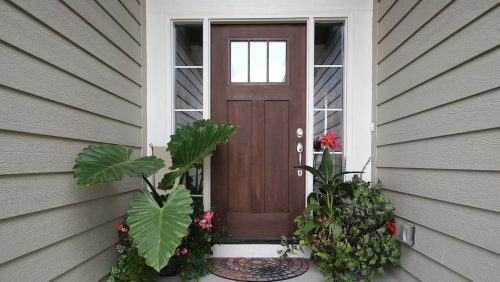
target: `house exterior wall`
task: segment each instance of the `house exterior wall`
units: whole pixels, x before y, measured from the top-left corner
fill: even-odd
[[[376,126],[373,155],[376,159],[372,175],[383,182],[386,194],[392,198],[399,223],[411,222],[416,225],[416,241],[413,247],[402,246],[401,268],[398,269],[400,282],[415,279],[426,281],[497,281],[500,276],[500,154],[500,10],[499,0],[465,1],[438,0],[434,1],[400,0],[374,0],[374,117]]]
[[[88,145],[105,142],[121,144],[133,147],[136,155],[141,155],[145,142],[145,66],[145,34],[144,30],[145,4],[135,0],[106,0],[88,1],[72,0],[54,1],[20,0],[0,2],[0,253],[0,281],[98,281],[105,278],[116,258],[115,244],[117,240],[116,225],[122,222],[131,195],[142,184],[134,179],[105,187],[75,188],[72,172],[73,162],[78,152]]]

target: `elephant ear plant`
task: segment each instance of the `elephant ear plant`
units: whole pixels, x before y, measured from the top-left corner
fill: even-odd
[[[201,165],[204,159],[212,155],[218,144],[227,142],[230,135],[237,131],[234,125],[217,123],[207,120],[201,120],[177,129],[167,146],[172,159],[171,172],[166,174],[159,188],[167,191],[167,196],[160,196],[147,178],[165,166],[164,161],[153,156],[148,156],[133,160],[131,158],[133,150],[124,146],[107,144],[101,145],[92,145],[84,149],[75,160],[74,171],[74,177],[78,186],[89,186],[97,184],[105,184],[122,179],[124,175],[143,179],[150,189],[143,188],[134,195],[127,213],[126,223],[129,227],[129,235],[132,239],[133,247],[137,248],[139,255],[145,259],[146,264],[158,271],[164,267],[175,253],[176,248],[181,244],[182,238],[188,234],[188,228],[191,223],[192,203],[190,193],[184,185],[175,185],[176,180],[196,165]]]

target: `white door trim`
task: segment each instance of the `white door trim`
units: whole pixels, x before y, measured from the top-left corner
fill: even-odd
[[[259,0],[248,1],[256,4],[251,8],[230,12],[230,8],[216,7],[206,8],[203,3],[195,0],[173,1],[150,1],[147,6],[147,28],[148,50],[147,66],[148,74],[147,81],[148,97],[147,102],[148,142],[156,146],[164,146],[173,130],[173,88],[174,84],[173,73],[172,22],[177,21],[192,21],[203,22],[203,86],[204,118],[210,118],[210,25],[214,23],[243,23],[254,22],[265,23],[288,22],[305,22],[307,26],[307,74],[306,147],[312,148],[313,136],[312,119],[312,102],[314,90],[314,21],[319,20],[341,20],[345,22],[346,35],[345,39],[344,88],[344,150],[347,170],[360,170],[371,153],[371,135],[370,131],[371,117],[371,56],[372,32],[371,28],[372,0],[346,1],[328,0],[315,2],[303,1],[291,1],[285,10],[262,9],[258,4]],[[206,207],[210,206],[210,164],[207,159],[204,166],[204,203]],[[312,177],[307,173],[306,193],[312,191]],[[263,1],[272,7],[282,5],[283,1],[273,0]],[[309,148],[305,163],[312,165],[312,150]],[[233,1],[221,1],[230,6]]]

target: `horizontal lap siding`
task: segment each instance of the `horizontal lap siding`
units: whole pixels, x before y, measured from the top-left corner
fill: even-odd
[[[374,23],[375,89],[374,105],[376,129],[375,134],[376,175],[384,184],[386,194],[393,199],[399,223],[411,222],[417,225],[416,241],[413,247],[402,246],[401,268],[411,276],[423,281],[497,281],[499,276],[500,250],[500,163],[500,78],[500,0],[471,1],[449,0],[425,1],[374,1],[377,16]],[[402,281],[410,280],[402,276]]]
[[[76,188],[72,173],[74,159],[81,150],[91,144],[114,143],[133,147],[133,157],[140,157],[144,144],[144,113],[145,89],[143,85],[145,54],[143,15],[145,7],[135,0],[87,1],[61,1],[13,0],[0,2],[0,115],[0,239],[0,276],[2,281],[99,281],[106,277],[117,257],[115,247],[117,236],[115,226],[122,222],[131,197],[142,184],[139,180],[127,178],[122,182],[102,187]]]

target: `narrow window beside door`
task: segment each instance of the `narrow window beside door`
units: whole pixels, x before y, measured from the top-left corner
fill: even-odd
[[[175,129],[182,126],[203,118],[203,33],[202,22],[197,23],[179,23],[174,25],[175,44],[174,53],[174,59],[175,63],[174,67],[175,87],[174,85],[175,100],[174,117]],[[183,181],[186,186],[191,192],[195,204],[203,205],[203,167],[195,168],[186,175]]]
[[[314,64],[314,122],[313,120],[314,143],[317,144],[322,136],[328,131],[333,131],[338,137],[338,142],[343,144],[344,126],[343,127],[344,111],[344,32],[344,24],[340,23],[316,22],[315,27]],[[335,156],[336,173],[342,171],[344,159],[343,154],[343,148],[341,147],[334,152]],[[316,145],[314,148],[313,166],[319,167],[321,160],[321,149]]]

